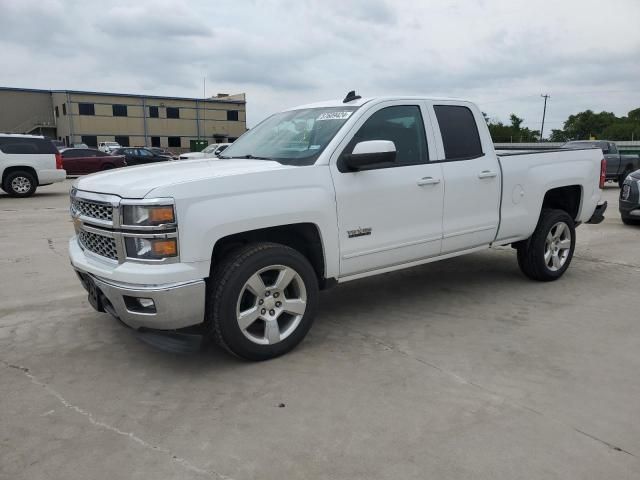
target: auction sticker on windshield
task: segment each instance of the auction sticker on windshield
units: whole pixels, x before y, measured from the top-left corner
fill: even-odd
[[[353,112],[349,111],[338,111],[334,112],[325,112],[321,114],[317,117],[316,121],[329,120],[345,120],[349,118]]]

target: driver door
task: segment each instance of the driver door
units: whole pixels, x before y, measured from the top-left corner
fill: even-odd
[[[340,277],[349,276],[420,260],[440,254],[442,241],[443,179],[441,163],[429,163],[429,154],[436,151],[431,127],[426,129],[423,119],[429,118],[421,101],[406,102],[388,102],[375,106],[359,120],[340,146],[330,167],[336,192],[340,253]],[[394,143],[396,150],[396,161],[390,164],[381,164],[365,170],[350,171],[344,165],[344,155],[350,154],[357,143],[370,140],[388,140]]]

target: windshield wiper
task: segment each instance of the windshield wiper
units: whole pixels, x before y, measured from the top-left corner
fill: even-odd
[[[245,154],[247,155],[237,156],[221,156],[218,158],[229,159],[249,159],[268,160],[273,160],[272,158],[259,156],[255,156],[251,154]]]

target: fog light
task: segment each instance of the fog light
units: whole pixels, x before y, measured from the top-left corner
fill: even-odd
[[[149,298],[138,298],[137,300],[140,305],[141,306],[146,309],[153,308],[155,309],[155,304],[153,300]]]

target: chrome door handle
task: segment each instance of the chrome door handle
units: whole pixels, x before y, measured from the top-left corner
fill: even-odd
[[[486,170],[478,174],[478,178],[481,179],[489,178],[493,178],[497,176],[497,172],[494,172]]]
[[[423,177],[417,181],[417,185],[419,186],[432,185],[439,184],[441,180],[440,179],[436,179],[432,177]]]

